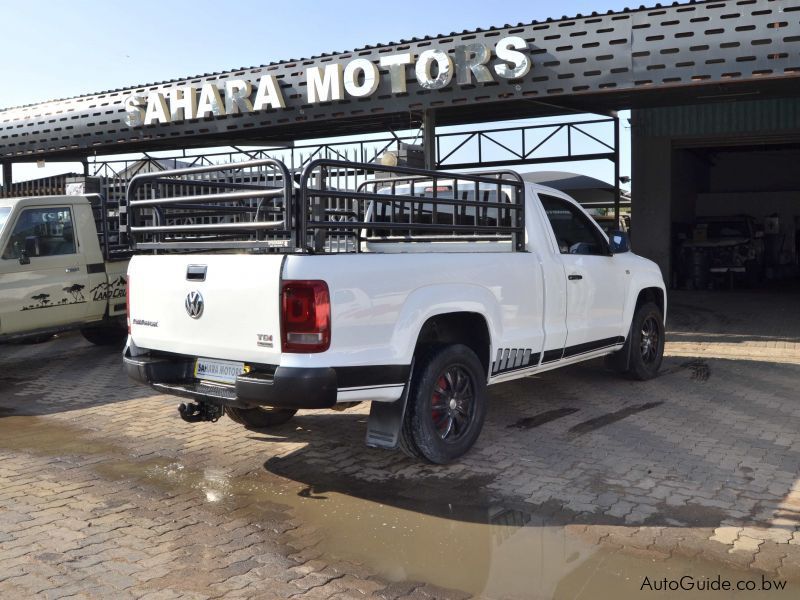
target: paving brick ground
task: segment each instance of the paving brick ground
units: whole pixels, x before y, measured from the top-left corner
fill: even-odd
[[[226,418],[215,424],[188,425],[177,418],[176,401],[126,381],[117,355],[69,334],[46,344],[0,347],[0,597],[180,598],[252,597],[355,598],[441,598],[467,595],[435,585],[410,568],[404,571],[330,542],[331,537],[348,535],[346,529],[370,531],[373,509],[402,515],[403,525],[484,523],[494,527],[491,547],[497,547],[521,525],[554,524],[569,540],[658,563],[679,557],[800,581],[800,333],[799,294],[790,293],[672,294],[668,353],[659,379],[642,383],[617,379],[597,361],[492,388],[488,421],[476,448],[460,463],[442,468],[415,463],[398,454],[364,448],[366,405],[342,412],[308,411],[269,433],[247,431]],[[560,565],[568,570],[571,555],[565,551]]]

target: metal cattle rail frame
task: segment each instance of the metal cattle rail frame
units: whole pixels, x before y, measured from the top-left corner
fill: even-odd
[[[508,241],[512,251],[524,251],[524,183],[518,174],[506,171],[463,174],[326,159],[311,161],[302,172],[293,174],[280,160],[264,159],[233,164],[205,166],[143,174],[133,177],[128,190],[128,231],[135,250],[174,251],[225,250],[235,249],[268,252],[336,253],[361,251],[363,243],[483,241]],[[344,178],[345,182],[356,180],[355,190],[334,185]]]

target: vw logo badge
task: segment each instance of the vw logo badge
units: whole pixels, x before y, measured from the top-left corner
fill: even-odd
[[[191,318],[196,319],[200,318],[204,309],[204,301],[202,295],[197,291],[192,291],[187,294],[185,301],[185,308],[187,313]]]

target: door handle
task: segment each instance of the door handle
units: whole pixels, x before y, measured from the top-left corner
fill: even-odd
[[[568,274],[568,279],[572,281],[576,280],[580,280],[583,278],[582,275],[576,274],[570,274],[569,276]]]
[[[65,270],[66,273],[71,273],[76,272],[80,270],[80,267],[76,266],[72,267],[67,267]]]

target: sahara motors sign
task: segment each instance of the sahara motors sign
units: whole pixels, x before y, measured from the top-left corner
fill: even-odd
[[[364,58],[357,58],[347,62],[310,67],[305,70],[306,100],[308,104],[339,101],[349,98],[367,98],[376,93],[382,77],[388,77],[392,95],[407,93],[407,69],[411,68],[420,87],[427,90],[437,90],[449,86],[454,81],[458,86],[492,83],[496,82],[495,75],[503,80],[522,79],[531,69],[531,60],[527,53],[527,42],[520,36],[509,36],[500,39],[493,47],[484,43],[475,43],[456,46],[452,55],[441,49],[428,49],[417,55],[409,52],[387,55],[380,58],[377,64]],[[244,79],[226,80],[222,89],[213,83],[205,83],[200,87],[189,85],[178,87],[167,92],[154,92],[147,95],[133,94],[125,99],[125,123],[131,127],[163,123],[174,123],[190,119],[222,116],[286,108],[284,94],[275,76],[266,74],[256,82]]]

